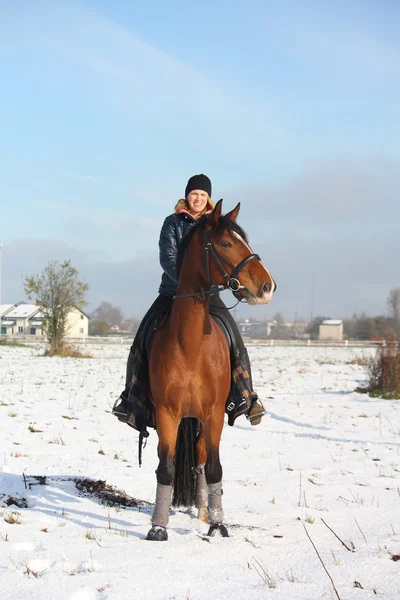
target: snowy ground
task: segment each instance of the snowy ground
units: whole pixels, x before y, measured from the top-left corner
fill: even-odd
[[[376,400],[353,391],[364,378],[364,369],[351,361],[373,351],[344,348],[278,348],[250,346],[256,389],[266,401],[269,415],[260,426],[252,428],[242,416],[235,427],[224,427],[221,452],[224,471],[224,510],[230,538],[206,538],[207,525],[199,523],[193,510],[172,511],[168,543],[145,542],[152,509],[110,508],[94,499],[80,496],[72,479],[80,476],[103,480],[148,503],[154,501],[157,435],[152,432],[139,470],[137,458],[137,434],[110,415],[110,408],[123,383],[127,348],[89,347],[95,359],[42,358],[40,348],[0,348],[0,575],[2,599],[138,600],[198,600],[228,598],[239,600],[309,600],[338,598],[303,526],[308,532],[342,600],[400,599],[400,563],[394,560],[400,553],[400,402]],[[27,508],[4,505],[9,496],[27,499]],[[39,482],[31,476],[47,476],[46,485],[28,485]],[[348,550],[327,526],[348,546]]]

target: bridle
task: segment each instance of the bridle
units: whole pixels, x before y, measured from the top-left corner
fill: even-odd
[[[240,272],[251,260],[255,259],[261,261],[260,255],[253,253],[249,255],[239,263],[236,267],[217,250],[210,239],[213,228],[207,232],[204,228],[204,240],[206,259],[206,269],[207,283],[212,286],[210,271],[210,255],[214,259],[218,268],[226,280],[225,285],[218,285],[218,291],[229,289],[240,302],[244,300],[239,293],[239,289],[247,289],[240,282],[238,278]],[[187,294],[174,295],[173,299],[192,297],[199,297],[204,302],[206,295],[215,293],[210,290],[205,290],[201,287],[201,291]],[[224,264],[233,270],[230,276],[223,265]]]

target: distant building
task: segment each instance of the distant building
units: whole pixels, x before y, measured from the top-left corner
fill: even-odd
[[[339,341],[343,340],[343,320],[332,320],[330,319],[322,321],[319,327],[319,340]]]
[[[266,322],[262,323],[255,321],[250,321],[248,318],[243,321],[238,323],[238,327],[242,335],[250,337],[263,338],[267,337],[267,331]]]
[[[38,336],[44,335],[43,324],[44,316],[41,310],[40,306],[31,304],[19,304],[18,306],[14,305],[0,305],[1,325],[1,334],[9,336],[27,335]],[[89,317],[78,308],[72,307],[67,318],[67,331],[66,338],[72,338],[87,337],[88,333],[88,325]]]
[[[295,338],[306,339],[310,336],[306,334],[306,330],[308,326],[308,323],[298,321],[290,322],[279,322],[275,320],[273,321],[267,321],[267,336],[272,338],[277,337]]]
[[[301,322],[288,322],[268,321],[260,322],[248,319],[244,319],[244,321],[238,323],[238,326],[243,336],[258,338],[267,338],[284,339],[297,338],[301,339],[310,337],[305,332],[309,324]]]

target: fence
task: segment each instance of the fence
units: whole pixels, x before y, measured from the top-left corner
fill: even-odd
[[[349,340],[338,341],[320,340],[277,340],[261,338],[257,339],[244,336],[245,344],[249,346],[256,345],[283,347],[297,346],[300,347],[358,347],[362,348],[369,347],[377,347],[386,343],[383,341],[371,341]],[[80,338],[67,338],[66,342],[76,345],[131,345],[134,335],[127,335],[125,336],[91,336]],[[4,336],[0,338],[12,342],[19,342],[29,345],[48,342],[45,336],[24,335]]]

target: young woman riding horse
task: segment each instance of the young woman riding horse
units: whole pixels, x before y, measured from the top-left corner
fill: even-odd
[[[211,212],[207,210],[207,203],[210,207],[211,183],[203,174],[190,179],[186,191],[187,209],[177,214],[190,215],[191,231],[184,237],[178,234],[177,222],[173,225],[171,217],[166,218],[161,234],[160,243],[161,262],[165,271],[158,300],[164,309],[168,302],[161,300],[163,285],[178,282],[169,304],[171,308],[167,320],[155,334],[149,354],[148,386],[155,413],[155,422],[159,440],[156,503],[147,540],[163,541],[168,539],[166,528],[168,523],[172,492],[174,505],[197,506],[201,518],[207,510],[210,526],[209,535],[219,532],[223,537],[228,535],[223,519],[221,499],[222,491],[222,469],[219,457],[219,448],[226,404],[231,385],[231,360],[228,345],[223,332],[210,315],[211,302],[215,301],[216,286],[233,290],[236,296],[244,299],[250,304],[269,303],[277,286],[257,254],[253,254],[243,231],[236,223],[240,205],[225,216],[221,215],[222,199]],[[135,380],[135,364],[136,351],[144,348],[140,342],[136,348],[132,347],[133,357],[128,367],[128,374]],[[264,409],[255,400],[249,409],[260,419]],[[127,395],[122,396],[122,403],[130,404],[132,390],[136,387],[131,385]],[[173,261],[168,263],[163,252],[167,246]],[[123,417],[125,413],[117,406],[113,411]],[[178,238],[181,246],[178,260]],[[175,237],[170,235],[171,229],[176,231]],[[132,425],[138,425],[134,418]]]
[[[148,387],[148,364],[142,348],[144,344],[142,335],[150,318],[156,314],[163,315],[169,312],[177,289],[178,282],[177,267],[178,252],[185,237],[203,215],[211,213],[214,207],[211,197],[212,187],[210,179],[204,173],[189,178],[185,191],[185,199],[180,200],[175,207],[175,212],[166,218],[161,230],[159,242],[160,263],[164,271],[159,289],[159,295],[142,320],[130,350],[127,364],[125,389],[121,395],[119,403],[114,406],[113,414],[139,431],[146,432],[147,425],[154,427],[153,410],[146,388]],[[249,356],[236,323],[220,297],[218,289],[214,284],[210,294],[210,312],[224,323],[233,336],[236,355],[231,352],[231,366],[233,371],[236,363],[246,376],[245,386],[248,397],[246,402],[241,399],[240,390],[236,390],[236,400],[227,404],[230,424],[232,426],[236,417],[244,413],[253,426],[259,424],[265,411],[253,389]]]

